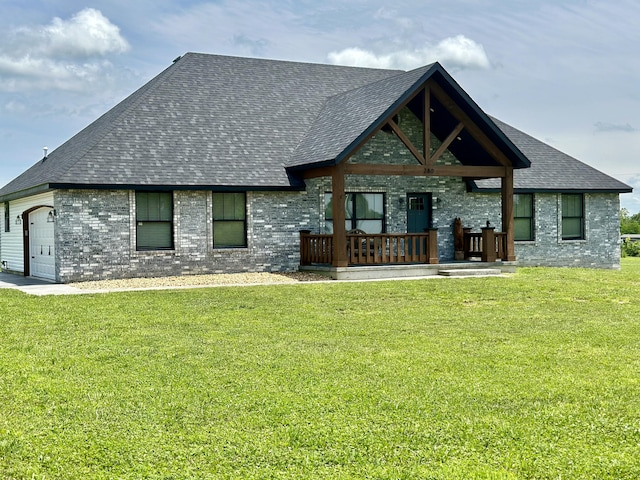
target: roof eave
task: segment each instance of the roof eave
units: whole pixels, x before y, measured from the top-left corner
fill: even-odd
[[[0,202],[4,202],[16,200],[22,198],[31,196],[46,192],[52,190],[52,186],[48,183],[38,185],[2,195],[0,195]]]
[[[293,182],[289,185],[218,185],[210,184],[204,185],[144,184],[112,184],[54,183],[50,184],[50,189],[107,190],[128,190],[151,191],[206,191],[229,192],[252,191],[302,191],[306,188],[302,182]]]
[[[514,193],[547,193],[551,194],[592,193],[606,193],[615,194],[632,193],[633,189],[631,187],[623,188],[543,188],[522,188],[514,187]],[[476,183],[471,180],[468,184],[468,191],[474,193],[501,193],[501,188],[486,188],[478,187]]]

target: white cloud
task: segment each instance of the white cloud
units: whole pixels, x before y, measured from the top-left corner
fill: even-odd
[[[50,88],[66,90],[82,90],[88,85],[100,80],[112,65],[104,58],[110,54],[120,54],[130,49],[128,42],[121,35],[118,27],[113,24],[99,10],[88,8],[77,13],[68,20],[54,18],[50,24],[45,26],[17,28],[0,38],[0,90],[13,91]]]
[[[365,67],[403,69],[407,70],[438,61],[447,67],[455,70],[460,69],[488,69],[491,65],[483,46],[468,38],[463,35],[458,35],[454,37],[445,38],[435,45],[426,44],[422,49],[406,50],[400,50],[386,54],[379,54],[356,47],[348,48],[338,52],[331,52],[328,56],[328,60],[334,64]]]
[[[16,101],[11,101],[7,102],[4,106],[4,110],[8,112],[13,114],[16,113],[21,113],[26,112],[27,108],[23,103]]]
[[[638,130],[628,123],[622,124],[617,124],[598,121],[594,125],[596,132],[635,132]]]

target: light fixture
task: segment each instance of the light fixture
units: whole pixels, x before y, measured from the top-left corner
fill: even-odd
[[[15,224],[18,225],[22,223],[22,217],[21,215],[17,215],[16,217]]]
[[[55,222],[55,218],[57,215],[57,213],[55,209],[53,209],[49,211],[47,218],[47,223],[51,223]]]

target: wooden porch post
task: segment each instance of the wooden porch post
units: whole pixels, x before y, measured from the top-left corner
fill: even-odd
[[[438,232],[437,228],[431,228],[427,230],[428,234],[428,241],[427,246],[428,244],[427,257],[427,263],[432,264],[439,264],[438,251],[438,245],[437,232]]]
[[[502,199],[502,228],[507,237],[506,246],[506,261],[516,261],[514,241],[514,187],[513,168],[506,168],[506,175],[502,179],[501,185]]]
[[[348,265],[346,232],[345,223],[345,176],[343,164],[338,164],[333,168],[332,175],[332,201],[333,223],[333,258],[332,265],[335,267],[345,267]]]
[[[481,261],[491,263],[496,261],[496,249],[495,232],[494,227],[484,227],[481,229],[482,233],[482,245]]]

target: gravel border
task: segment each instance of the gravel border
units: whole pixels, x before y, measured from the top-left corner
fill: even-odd
[[[261,272],[257,273],[221,274],[199,275],[189,275],[146,278],[135,278],[111,280],[93,281],[70,283],[68,285],[84,290],[115,290],[182,287],[197,286],[231,286],[273,284],[288,284],[304,282],[325,281],[331,280],[328,277],[314,273],[302,272],[272,273]]]

